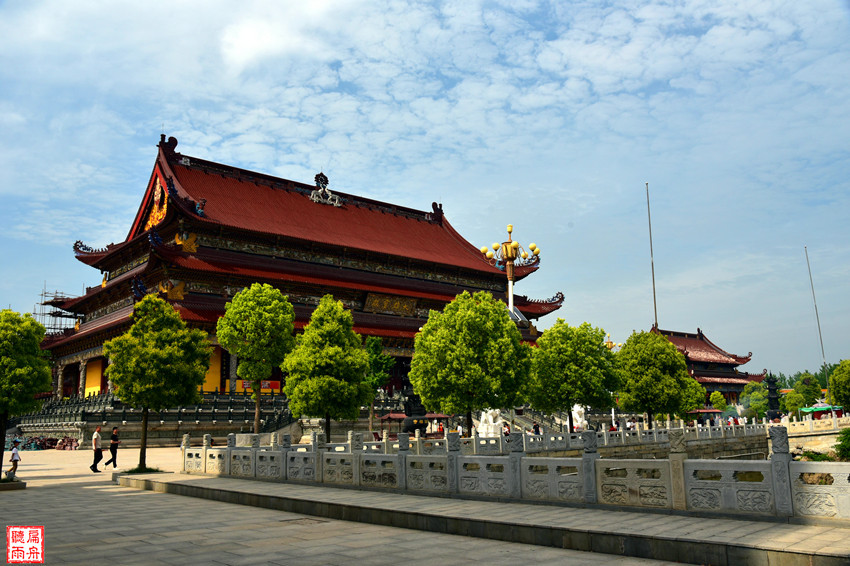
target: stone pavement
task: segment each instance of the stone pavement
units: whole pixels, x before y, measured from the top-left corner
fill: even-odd
[[[192,565],[352,565],[431,564],[455,565],[484,563],[494,565],[540,564],[587,566],[653,566],[673,563],[428,532],[353,522],[124,487],[113,484],[111,473],[93,474],[89,469],[92,451],[23,452],[18,476],[27,482],[27,490],[0,492],[0,516],[3,524],[4,554],[6,525],[45,525],[45,564],[113,564],[117,566],[169,564]],[[176,448],[148,449],[147,464],[165,470],[180,469],[180,451]],[[119,460],[123,467],[133,467],[138,461],[138,449],[119,451]],[[269,484],[239,481],[255,489]],[[188,477],[196,481],[208,478]]]

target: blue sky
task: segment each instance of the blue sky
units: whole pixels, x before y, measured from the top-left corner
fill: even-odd
[[[452,224],[477,247],[503,239],[509,222],[521,243],[536,242],[542,250],[541,271],[517,285],[517,292],[542,299],[563,290],[567,300],[558,315],[574,325],[586,321],[606,329],[618,343],[654,322],[644,182],[649,182],[660,327],[693,332],[699,327],[722,348],[754,359],[741,369],[791,372],[819,367],[821,355],[804,251],[808,245],[828,362],[850,357],[850,41],[850,5],[847,1],[701,2],[508,2],[349,2],[3,2],[0,13],[0,305],[31,312],[43,287],[75,295],[100,282],[100,273],[74,260],[71,246],[77,238],[94,247],[124,240],[154,163],[160,132],[178,137],[182,153],[306,182],[322,169],[335,189],[425,210],[438,200]]]

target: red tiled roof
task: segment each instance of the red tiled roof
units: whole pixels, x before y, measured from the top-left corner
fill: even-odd
[[[745,364],[751,359],[752,353],[745,357],[729,353],[709,341],[699,328],[696,334],[691,333],[663,330],[653,327],[652,331],[663,335],[681,351],[689,362],[699,362],[738,365]]]
[[[187,198],[196,203],[205,199],[204,216],[196,216],[199,221],[250,231],[340,247],[369,251],[494,274],[502,273],[485,260],[478,248],[463,238],[442,215],[441,209],[428,213],[350,195],[331,190],[343,200],[342,207],[313,202],[309,196],[314,187],[173,153],[176,141],[171,144],[160,143],[160,162],[165,176],[173,178],[176,197],[169,197],[169,205],[186,206],[181,200]],[[141,210],[130,236],[135,235],[141,228]],[[523,274],[531,269],[518,270]]]

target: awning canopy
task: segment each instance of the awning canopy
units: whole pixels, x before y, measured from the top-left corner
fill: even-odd
[[[826,411],[835,410],[843,410],[843,406],[833,406],[826,405],[822,406],[817,406],[801,408],[800,411],[806,413]]]

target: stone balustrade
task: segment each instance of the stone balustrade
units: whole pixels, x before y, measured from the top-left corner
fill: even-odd
[[[184,438],[184,472],[244,478],[312,483],[344,487],[386,489],[422,494],[522,500],[638,508],[649,508],[756,517],[824,517],[850,520],[850,463],[792,462],[788,449],[787,428],[773,425],[769,430],[773,449],[769,461],[723,460],[688,460],[685,450],[688,434],[684,429],[665,429],[652,434],[656,442],[663,436],[671,444],[669,459],[601,459],[596,447],[612,438],[589,430],[578,435],[550,435],[546,437],[530,437],[517,433],[494,439],[460,439],[456,433],[448,433],[444,439],[422,439],[399,433],[397,441],[363,442],[361,433],[350,433],[347,444],[327,444],[323,434],[313,433],[310,444],[292,445],[288,435],[273,435],[269,446],[260,446],[257,435],[250,435],[246,446],[236,446],[235,434],[229,437],[227,447],[214,448],[206,436],[203,447],[190,447],[188,438]],[[573,446],[577,441],[583,445],[581,458],[557,458],[530,455],[528,451],[542,451],[545,446]],[[705,434],[746,433],[746,427],[719,427]],[[619,440],[638,442],[648,439],[642,432],[634,435],[619,435]],[[764,433],[765,425],[746,425],[756,427]],[[698,429],[691,439],[702,438]]]

